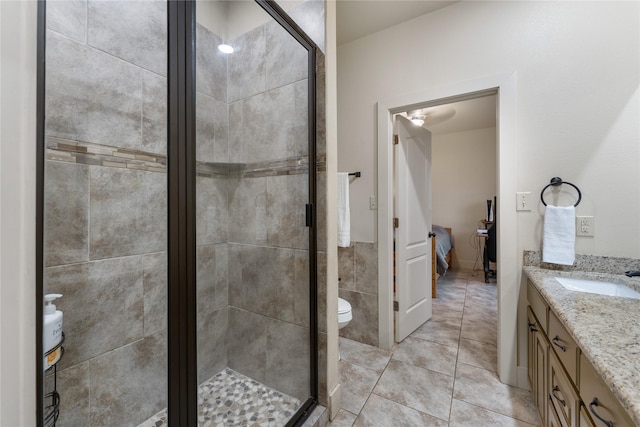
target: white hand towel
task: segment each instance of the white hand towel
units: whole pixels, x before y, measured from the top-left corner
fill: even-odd
[[[544,224],[543,249],[543,262],[565,265],[573,265],[575,258],[575,206],[561,207],[547,205],[545,213]]]
[[[350,218],[349,195],[349,173],[338,173],[338,247],[350,247]]]

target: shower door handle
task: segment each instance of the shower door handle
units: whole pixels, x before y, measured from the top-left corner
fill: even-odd
[[[313,205],[311,204],[306,204],[305,207],[306,214],[306,218],[305,223],[306,221],[306,227],[311,227],[312,225]]]

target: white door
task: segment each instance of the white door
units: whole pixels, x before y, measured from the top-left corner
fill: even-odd
[[[395,313],[395,340],[400,342],[430,318],[432,314],[431,279],[431,243],[429,235],[432,221],[431,194],[431,132],[414,124],[403,116],[396,116],[395,124],[398,141],[394,151],[394,216],[399,220],[395,232],[396,260],[396,282],[395,299],[398,309]]]

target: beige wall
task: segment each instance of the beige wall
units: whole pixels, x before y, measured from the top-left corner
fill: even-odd
[[[576,184],[583,190],[583,201],[578,209],[578,215],[596,215],[597,235],[592,239],[578,239],[576,250],[580,253],[640,257],[640,230],[636,224],[640,215],[638,118],[639,41],[638,2],[483,2],[459,3],[339,47],[338,58],[339,170],[362,170],[363,176],[351,188],[352,218],[359,218],[352,226],[352,241],[374,242],[375,215],[368,207],[368,196],[375,194],[374,105],[381,99],[490,75],[516,72],[518,101],[516,142],[519,190],[537,193],[555,174]],[[519,240],[521,248],[536,249],[540,247],[542,210],[520,215]],[[419,51],[407,40],[421,39]],[[623,199],[625,209],[618,209]],[[602,23],[616,23],[605,27]]]
[[[500,146],[509,146],[513,155],[503,166],[513,167],[515,176],[499,176],[519,191],[530,191],[536,204],[531,212],[519,212],[510,232],[517,238],[516,252],[504,255],[518,267],[516,275],[509,274],[501,285],[500,303],[510,304],[518,299],[523,306],[520,269],[523,249],[540,249],[543,214],[542,205],[537,203],[537,194],[555,175],[580,186],[584,196],[576,214],[595,216],[596,234],[594,238],[577,238],[576,253],[640,258],[640,170],[639,87],[640,71],[640,3],[633,2],[459,2],[459,3],[341,46],[338,52],[338,166],[340,170],[361,170],[363,175],[351,188],[351,216],[359,219],[352,224],[352,241],[372,242],[376,240],[377,214],[368,208],[368,198],[377,191],[375,103],[400,96],[455,86],[461,83],[506,74],[514,75],[516,98],[514,139],[499,141]],[[553,203],[565,204],[575,196],[569,191]],[[517,360],[510,344],[508,352],[498,357]],[[505,197],[503,206],[516,205],[514,195]],[[524,364],[521,339],[519,365]]]
[[[454,268],[473,268],[478,254],[477,246],[484,247],[484,240],[480,241],[476,236],[476,231],[480,226],[479,221],[487,217],[486,200],[493,200],[496,194],[496,128],[489,128],[443,134],[434,134],[432,138],[432,189],[433,223],[452,228],[455,244]],[[476,267],[482,269],[482,257]]]
[[[35,426],[35,270],[35,190],[36,48],[36,2],[2,1],[0,5],[0,183],[1,190],[0,197],[0,426]]]

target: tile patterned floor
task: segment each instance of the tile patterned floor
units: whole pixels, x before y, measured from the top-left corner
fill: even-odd
[[[328,425],[332,427],[441,426],[508,426],[528,427],[540,425],[529,391],[502,384],[496,375],[497,359],[496,344],[497,318],[496,284],[484,284],[483,271],[449,271],[446,276],[438,280],[438,298],[433,300],[433,317],[390,352],[340,337],[340,350],[342,358],[340,364],[343,404],[338,417]]]
[[[265,426],[277,427],[285,425],[299,407],[301,402],[299,400],[272,389],[248,377],[227,368],[199,386],[198,411],[198,425],[202,427],[227,426]],[[167,427],[167,414],[165,409],[137,427]]]

